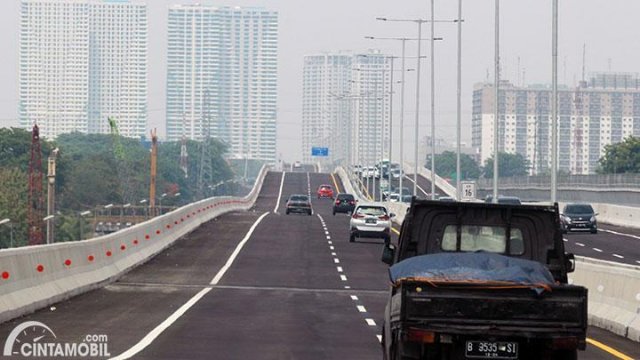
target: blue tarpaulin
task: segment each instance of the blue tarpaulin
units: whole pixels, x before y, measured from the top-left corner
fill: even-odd
[[[544,265],[534,261],[515,258],[493,253],[476,252],[474,253],[441,253],[418,256],[403,260],[389,268],[389,273],[391,280],[394,284],[403,279],[418,279],[433,280],[439,282],[465,282],[465,281],[494,283],[498,282],[513,283],[525,285],[551,285],[555,283],[552,275]]]

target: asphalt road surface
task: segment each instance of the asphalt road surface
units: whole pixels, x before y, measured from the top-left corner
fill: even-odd
[[[382,358],[379,340],[382,315],[387,296],[388,282],[387,268],[380,260],[382,240],[364,240],[348,243],[348,215],[331,215],[331,200],[313,198],[314,215],[284,215],[284,202],[291,193],[309,193],[313,196],[320,183],[335,183],[330,175],[300,172],[272,173],[267,175],[263,189],[252,211],[227,214],[205,224],[150,261],[127,274],[111,285],[73,298],[19,319],[0,325],[0,339],[4,339],[17,324],[29,320],[41,321],[53,329],[59,342],[78,342],[88,334],[104,334],[108,336],[108,348],[113,357],[125,352],[135,358],[150,359],[377,359]],[[634,358],[640,358],[639,344],[597,329],[590,329],[590,337]],[[613,359],[618,358],[590,344],[580,359]]]

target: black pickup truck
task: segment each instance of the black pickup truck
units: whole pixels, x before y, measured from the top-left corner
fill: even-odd
[[[587,288],[567,284],[567,273],[574,270],[573,254],[565,254],[557,206],[538,206],[428,201],[414,198],[403,223],[397,248],[392,244],[385,246],[381,260],[390,265],[391,290],[385,313],[382,344],[385,360],[420,359],[577,359],[578,351],[586,348],[587,313]]]

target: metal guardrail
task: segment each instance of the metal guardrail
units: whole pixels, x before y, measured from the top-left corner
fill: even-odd
[[[559,187],[574,188],[615,189],[635,190],[640,191],[640,174],[628,174],[585,175],[559,175],[557,179]],[[499,187],[508,186],[549,188],[551,184],[549,176],[540,176],[504,177],[498,179]],[[492,180],[482,178],[477,181],[479,188],[487,188],[492,187]]]

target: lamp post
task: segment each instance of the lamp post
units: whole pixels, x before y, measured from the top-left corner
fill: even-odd
[[[552,147],[551,183],[551,202],[555,203],[557,199],[557,177],[558,155],[558,83],[557,69],[558,51],[558,0],[553,0],[552,3],[552,107],[551,105],[552,113]]]
[[[499,131],[498,132],[499,124],[499,93],[500,71],[499,44],[499,0],[495,0],[495,49],[494,60],[495,64],[494,75],[494,122],[493,137],[494,135],[493,144],[494,148],[493,159],[494,157],[493,166],[493,196],[492,203],[498,203],[498,194],[499,148],[498,150],[499,145],[498,141]]]
[[[55,194],[56,160],[59,150],[58,148],[53,149],[48,158],[47,188],[47,215],[53,215],[55,211]],[[51,222],[47,222],[47,244],[50,244],[54,242],[54,238],[55,228]]]
[[[456,20],[458,27],[458,36],[457,67],[457,145],[456,168],[456,196],[457,200],[460,200],[461,186],[460,178],[461,166],[461,161],[460,157],[461,149],[461,81],[462,73],[461,75],[462,52],[462,21],[463,23],[462,14],[462,0],[458,0],[458,16]]]
[[[56,215],[49,215],[42,219],[45,223],[46,221],[47,229],[49,229],[56,225],[55,224],[51,224],[51,220],[54,220],[55,216]],[[49,244],[53,243],[53,239],[50,240],[49,236],[47,236],[47,244]],[[48,233],[49,235],[49,232]]]
[[[162,215],[162,199],[166,197],[167,195],[167,193],[163,193],[159,198],[159,214],[156,215]]]
[[[129,203],[125,204],[123,204],[121,208],[120,217],[120,223],[123,224],[124,210],[124,209],[129,207],[132,205]]]
[[[80,240],[82,240],[84,239],[83,234],[84,221],[84,217],[91,214],[91,211],[85,211],[79,213],[79,226]]]
[[[0,225],[9,224],[10,230],[10,248],[13,248],[13,226],[11,220],[8,218],[4,218],[6,219],[0,220]]]
[[[139,202],[143,208],[144,214],[142,215],[145,215],[145,219],[148,219],[148,215],[149,213],[148,208],[143,205],[147,202],[147,199],[143,199],[139,201]]]

